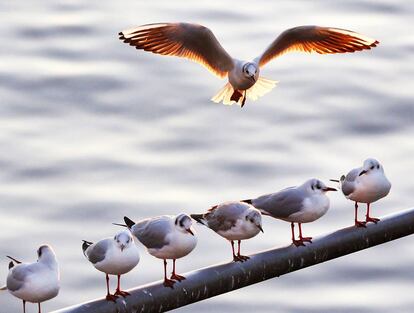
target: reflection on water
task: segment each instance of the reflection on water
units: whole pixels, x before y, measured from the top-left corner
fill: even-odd
[[[23,2],[0,2],[2,44],[0,48],[0,126],[0,165],[1,255],[9,254],[24,260],[34,260],[37,245],[47,241],[55,247],[62,269],[62,288],[59,297],[44,306],[50,310],[101,296],[105,293],[104,277],[85,260],[81,252],[81,238],[95,241],[118,230],[112,224],[126,215],[137,218],[182,211],[199,212],[220,201],[251,197],[302,182],[309,177],[334,178],[371,156],[381,160],[393,185],[390,196],[373,206],[374,212],[381,215],[412,206],[413,144],[413,35],[406,29],[411,23],[414,8],[403,1],[349,1],[340,4],[323,1],[255,2],[239,1],[237,7],[217,0],[192,4],[182,1],[155,1],[139,4],[135,1],[123,3],[95,1]],[[410,312],[414,303],[410,292],[414,275],[408,271],[414,260],[410,237],[183,308],[183,312],[197,311],[262,312]],[[208,100],[224,84],[200,66],[184,60],[139,53],[117,40],[118,30],[152,21],[196,21],[211,28],[230,54],[245,59],[256,57],[283,29],[302,24],[316,24],[348,28],[379,39],[381,44],[370,52],[329,56],[288,54],[267,65],[261,73],[266,77],[280,81],[278,87],[256,102],[248,102],[243,109],[214,104]],[[193,253],[178,264],[178,271],[183,272],[230,259],[228,243],[204,228],[198,226],[199,244]],[[318,235],[352,223],[353,206],[338,193],[331,195],[332,207],[326,216],[312,225],[305,225],[306,233]],[[246,253],[289,244],[289,224],[265,218],[265,233],[245,243]],[[124,278],[124,287],[134,286],[162,278],[162,261],[154,261],[141,247],[142,261],[134,272]],[[0,295],[3,312],[19,312],[21,304],[6,293]],[[7,260],[3,258],[0,282],[4,282],[7,272]]]

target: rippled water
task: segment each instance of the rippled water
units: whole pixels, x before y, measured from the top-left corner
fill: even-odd
[[[80,239],[98,240],[119,230],[111,222],[120,221],[123,215],[139,218],[168,213],[199,212],[220,201],[250,197],[300,183],[311,176],[326,180],[338,176],[370,155],[381,160],[393,185],[390,196],[374,205],[375,214],[382,215],[413,206],[413,117],[414,34],[411,30],[414,6],[407,1],[348,1],[341,4],[328,1],[211,1],[206,2],[168,1],[79,1],[0,1],[1,38],[0,55],[0,203],[1,255],[9,254],[24,260],[33,260],[38,245],[46,241],[55,247],[61,266],[62,286],[60,296],[44,305],[48,311],[104,295],[104,277],[83,258]],[[182,312],[343,312],[412,312],[413,253],[411,237],[390,243],[183,308]],[[274,61],[262,71],[263,76],[281,81],[277,88],[256,102],[248,102],[244,109],[214,104],[208,100],[225,84],[201,67],[188,61],[140,53],[117,40],[118,31],[136,25],[160,21],[194,21],[209,26],[231,55],[247,59],[255,57],[284,29],[301,24],[317,24],[352,29],[381,40],[379,48],[363,53],[329,56],[289,54]],[[178,271],[183,272],[227,260],[230,256],[229,244],[208,230],[198,227],[199,244],[192,254],[178,262]],[[332,208],[325,217],[311,225],[305,225],[306,233],[316,235],[352,224],[353,206],[338,193],[331,196]],[[289,244],[290,231],[287,223],[265,218],[265,233],[245,243],[244,248],[248,253]],[[123,280],[127,288],[162,278],[162,263],[151,258],[142,248],[142,261],[136,269]],[[21,303],[3,292],[0,296],[1,312],[20,312]],[[1,258],[0,282],[4,282],[7,274],[7,259]]]

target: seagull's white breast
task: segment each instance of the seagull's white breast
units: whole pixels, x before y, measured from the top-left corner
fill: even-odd
[[[169,243],[168,244],[159,249],[148,249],[149,253],[154,256],[161,259],[176,259],[181,258],[187,255],[196,247],[197,241],[195,231],[191,228],[195,235],[191,235],[191,234],[187,232],[183,232],[174,227],[172,231],[165,237]]]
[[[328,197],[324,194],[313,195],[305,198],[302,204],[302,210],[291,215],[289,217],[287,220],[291,222],[301,223],[305,223],[312,222],[316,220],[325,215],[329,208],[330,202]]]
[[[238,219],[235,225],[229,229],[224,231],[220,230],[217,233],[228,240],[243,240],[251,238],[255,236],[260,232],[259,228],[252,223],[243,219]]]
[[[24,283],[22,287],[15,291],[10,291],[11,294],[23,300],[34,303],[39,303],[53,298],[57,296],[60,288],[59,283],[59,272],[57,268],[53,267],[53,268],[41,263],[35,263],[33,267],[33,271],[26,276]],[[11,275],[11,272],[8,274]]]
[[[354,190],[347,198],[354,201],[364,203],[372,203],[384,197],[390,192],[391,185],[383,172],[378,171],[367,174],[363,175],[357,177],[354,184]]]
[[[139,263],[140,257],[138,248],[134,242],[127,247],[122,251],[114,244],[108,250],[106,254],[104,259],[100,262],[94,264],[95,268],[105,273],[112,275],[121,275],[126,273],[130,271]]]

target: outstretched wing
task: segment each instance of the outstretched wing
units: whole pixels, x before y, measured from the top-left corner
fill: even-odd
[[[143,50],[163,55],[170,55],[187,58],[203,65],[212,72],[222,78],[233,68],[233,61],[229,54],[225,51],[210,29],[201,25],[186,23],[159,23],[155,24],[149,24],[126,30],[119,33],[119,38],[130,45]]]
[[[278,36],[259,58],[259,65],[263,66],[271,60],[287,52],[291,51],[316,52],[320,54],[325,54],[342,53],[358,51],[369,49],[376,46],[379,42],[376,40],[354,32],[352,31],[336,28],[315,26],[301,26],[289,29]]]

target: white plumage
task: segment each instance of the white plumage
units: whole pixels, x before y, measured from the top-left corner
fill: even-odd
[[[40,303],[51,299],[57,296],[59,292],[60,286],[59,266],[54,252],[51,246],[47,245],[41,245],[37,251],[38,257],[37,262],[31,263],[22,263],[13,258],[9,257],[12,260],[9,265],[9,272],[7,278],[7,286],[2,288],[3,290],[7,289],[12,295],[22,300],[24,311],[26,302],[38,303],[39,313],[41,312],[41,308]]]

